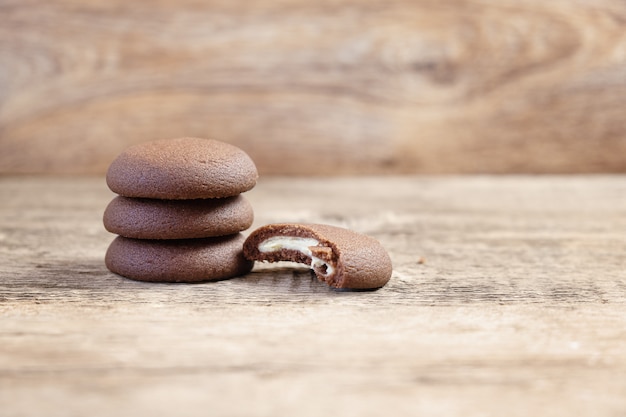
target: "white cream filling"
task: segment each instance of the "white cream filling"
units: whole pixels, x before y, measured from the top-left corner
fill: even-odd
[[[278,251],[282,249],[293,250],[298,251],[311,258],[311,268],[320,267],[325,267],[325,276],[331,275],[334,271],[333,267],[322,259],[315,257],[309,247],[318,245],[320,243],[316,239],[308,238],[285,236],[273,236],[258,244],[258,248],[260,252],[265,253]]]

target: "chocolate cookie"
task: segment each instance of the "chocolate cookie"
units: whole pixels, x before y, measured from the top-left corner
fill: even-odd
[[[109,188],[121,196],[160,199],[185,199],[218,198],[233,196],[251,189],[255,186],[258,175],[255,165],[248,155],[239,148],[216,140],[184,137],[183,138],[160,140],[138,144],[127,149],[116,158],[109,167],[106,178]]]
[[[104,226],[108,231],[125,237],[141,239],[182,239],[212,237],[238,233],[249,228],[253,221],[253,211],[251,205],[242,195],[220,199],[174,200],[164,200],[118,197],[112,200],[106,209],[103,218]]]
[[[389,255],[378,241],[372,238],[347,229],[327,225],[309,224],[270,224],[262,227],[253,232],[244,243],[244,256],[250,260],[275,262],[280,261],[292,261],[310,265],[319,280],[334,288],[357,289],[374,289],[384,286],[390,279],[392,272],[392,265]]]
[[[242,252],[242,244],[245,238],[241,233],[222,237],[199,239],[177,240],[149,240],[131,239],[119,236],[110,244],[105,257],[105,264],[110,271],[131,279],[152,282],[184,282],[189,283],[220,280],[244,274],[251,270],[253,263],[244,258]]]

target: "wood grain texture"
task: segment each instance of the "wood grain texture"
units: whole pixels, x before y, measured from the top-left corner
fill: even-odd
[[[212,415],[229,416],[379,416],[383,410],[393,410],[393,415],[506,416],[623,416],[626,412],[626,275],[626,177],[521,177],[310,179],[263,179],[248,195],[256,211],[255,226],[278,221],[313,221],[345,226],[377,237],[389,251],[395,266],[389,285],[376,292],[336,292],[319,283],[307,270],[262,264],[245,277],[199,285],[152,284],[129,281],[106,271],[103,255],[113,237],[102,229],[101,214],[112,196],[100,178],[83,179],[0,178],[0,407],[2,416]]]
[[[619,0],[546,1],[416,0],[327,0],[315,2],[300,0],[227,1],[169,0],[142,2],[115,0],[0,0],[0,173],[102,173],[123,147],[140,141],[189,135],[216,138],[243,147],[257,163],[262,174],[430,173],[583,172],[626,172],[626,2]]]

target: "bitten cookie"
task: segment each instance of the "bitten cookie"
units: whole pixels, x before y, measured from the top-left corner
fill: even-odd
[[[275,262],[280,261],[292,261],[307,264],[312,268],[319,280],[334,288],[355,289],[374,289],[384,286],[390,279],[392,272],[392,265],[389,255],[378,241],[372,238],[347,229],[327,225],[309,224],[270,224],[255,230],[244,243],[244,256],[250,260]]]
[[[110,271],[134,280],[153,282],[183,282],[190,283],[220,280],[245,274],[251,270],[253,263],[244,258],[242,252],[242,245],[245,237],[241,234],[214,238],[179,240],[147,240],[131,239],[119,236],[110,244],[105,257],[105,264]]]
[[[128,148],[113,161],[108,170],[106,178],[109,188],[114,192],[123,196],[158,199],[185,199],[218,198],[233,196],[249,190],[255,186],[258,174],[254,163],[244,151],[232,145],[214,140],[184,137],[175,139],[168,139],[142,143]]]
[[[164,200],[117,197],[110,202],[105,211],[103,218],[104,226],[108,231],[125,237],[141,239],[179,239],[200,238],[220,236],[238,233],[249,228],[253,221],[253,210],[249,202],[243,196],[239,196],[217,199],[177,200]]]

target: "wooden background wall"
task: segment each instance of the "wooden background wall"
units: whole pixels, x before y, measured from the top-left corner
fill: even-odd
[[[389,173],[626,172],[626,2],[622,0],[275,0],[248,1],[232,0],[0,0],[0,173],[102,173],[116,154],[129,144],[152,139],[188,135],[217,138],[243,147],[255,160],[262,174]]]

